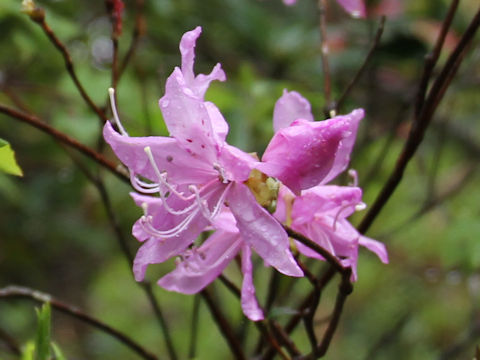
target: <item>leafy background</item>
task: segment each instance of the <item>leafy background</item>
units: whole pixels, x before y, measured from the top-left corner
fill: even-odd
[[[384,265],[365,251],[360,252],[359,277],[345,310],[327,359],[438,359],[472,358],[480,337],[480,199],[478,165],[480,150],[479,102],[480,58],[478,38],[441,106],[426,137],[395,193],[367,235],[387,243],[391,264]],[[204,30],[197,47],[196,72],[207,72],[217,62],[221,62],[229,80],[214,84],[206,96],[219,106],[230,125],[229,141],[243,149],[261,154],[272,134],[271,118],[274,104],[284,88],[299,91],[311,101],[317,120],[322,118],[323,99],[320,48],[315,1],[299,0],[296,7],[284,7],[280,0],[163,0],[146,2],[146,32],[118,88],[118,103],[123,122],[132,135],[167,134],[156,102],[164,90],[165,79],[180,62],[178,43],[183,33],[200,24]],[[39,131],[0,114],[0,138],[9,142],[25,175],[21,178],[0,173],[0,286],[18,284],[45,291],[79,307],[127,333],[157,354],[166,354],[164,342],[150,308],[116,242],[97,192],[57,143]],[[364,59],[378,23],[379,5],[391,4],[383,40],[367,72],[345,104],[345,112],[361,106],[367,110],[350,166],[358,170],[366,204],[371,204],[392,168],[408,132],[411,116],[411,104],[423,62],[448,8],[449,1],[369,1],[370,16],[366,21],[350,19],[334,1],[329,1],[328,26],[334,97],[338,98]],[[22,103],[48,123],[95,148],[100,128],[98,120],[82,101],[65,70],[62,58],[38,27],[21,12],[19,0],[0,1],[0,102],[19,107]],[[37,2],[46,9],[48,23],[71,52],[79,76],[94,101],[105,105],[110,81],[110,24],[102,1],[77,1],[45,0]],[[53,337],[68,359],[134,359],[131,351],[109,337],[63,315],[53,313]],[[182,359],[187,355],[194,297],[175,294],[155,288]],[[0,327],[24,344],[34,337],[36,318],[32,303],[18,300],[0,302]],[[228,358],[229,351],[205,307],[201,302],[198,359]],[[141,213],[128,196],[130,188],[105,172],[104,177],[124,234],[129,234],[131,225]],[[246,348],[253,349],[258,332],[244,322],[238,302],[220,283],[214,285],[223,310],[242,327]],[[474,0],[461,2],[446,48],[451,50],[479,4]],[[280,298],[274,312],[280,322],[287,320],[288,309],[310,288],[306,280],[299,280],[288,298]],[[119,52],[125,54],[134,25],[134,3],[127,0]],[[330,284],[317,313],[319,334],[333,304],[337,284]],[[259,264],[254,278],[263,302],[270,273]],[[173,267],[171,262],[149,268],[147,277],[153,281]],[[293,336],[301,348],[308,349],[306,334],[300,329]],[[0,344],[0,359],[14,359]],[[228,275],[238,282],[237,269],[231,268]],[[129,236],[129,246],[135,250],[139,244]],[[289,279],[282,278],[280,286],[287,286]],[[358,214],[352,221],[357,224],[363,214]],[[311,264],[316,270],[323,264]]]

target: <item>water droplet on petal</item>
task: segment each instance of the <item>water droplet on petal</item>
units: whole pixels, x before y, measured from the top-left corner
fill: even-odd
[[[161,107],[166,108],[167,108],[169,104],[169,100],[162,100],[161,103]]]

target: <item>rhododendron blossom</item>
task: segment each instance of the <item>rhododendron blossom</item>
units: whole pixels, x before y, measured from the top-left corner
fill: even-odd
[[[171,137],[130,137],[121,124],[114,103],[114,92],[110,91],[113,113],[119,132],[108,122],[104,128],[104,137],[120,160],[128,167],[132,184],[137,192],[131,194],[136,204],[143,209],[144,215],[133,225],[133,234],[142,244],[134,260],[133,270],[137,282],[144,279],[148,265],[162,262],[177,256],[177,268],[161,278],[157,284],[168,290],[189,294],[197,293],[218,277],[237,255],[241,255],[241,270],[243,274],[241,297],[242,309],[248,318],[255,321],[263,319],[263,313],[256,298],[253,282],[252,249],[269,265],[288,276],[304,276],[290,250],[290,241],[280,222],[288,224],[340,258],[343,266],[352,267],[355,280],[358,245],[363,245],[377,253],[386,262],[386,253],[383,245],[362,236],[346,221],[346,217],[361,206],[361,190],[357,187],[342,187],[325,185],[348,167],[350,154],[354,144],[359,121],[364,117],[363,110],[355,110],[350,114],[319,122],[314,122],[309,103],[297,93],[285,91],[276,104],[273,119],[275,134],[262,157],[262,161],[226,143],[228,126],[218,108],[203,98],[212,80],[225,80],[225,74],[218,63],[208,75],[195,75],[193,71],[196,41],[202,30],[198,27],[183,35],[180,45],[182,60],[181,68],[176,68],[167,80],[165,94],[158,102]],[[306,256],[322,259],[319,255],[302,245],[297,243],[298,250]],[[202,232],[212,230],[212,234],[201,244],[197,239]],[[279,208],[272,216],[277,200]]]
[[[264,172],[279,179],[283,185],[280,190],[277,209],[275,216],[281,221],[290,225],[295,230],[310,238],[339,259],[343,266],[352,268],[352,281],[357,280],[357,270],[358,246],[362,245],[375,253],[384,263],[388,262],[387,252],[383,244],[363,236],[345,219],[353,213],[366,207],[361,200],[362,192],[356,183],[356,172],[351,172],[355,180],[354,186],[345,186],[325,185],[347,168],[356,136],[358,125],[364,114],[363,110],[358,109],[349,114],[314,123],[309,102],[298,93],[285,91],[282,97],[277,101],[274,112],[274,128],[276,132],[262,158],[262,163],[256,167]],[[296,242],[297,249],[306,256],[321,259],[320,255],[303,244]]]
[[[359,18],[364,18],[366,15],[366,11],[365,7],[364,0],[337,0],[337,1],[351,16]],[[297,0],[283,0],[284,4],[285,4],[289,6],[296,4]]]
[[[182,67],[174,70],[167,80],[165,94],[160,100],[159,104],[171,137],[130,137],[121,124],[114,106],[112,106],[119,133],[108,122],[104,128],[104,137],[119,158],[129,169],[132,184],[139,194],[131,194],[137,204],[143,208],[144,214],[133,227],[133,234],[138,240],[144,242],[137,254],[134,264],[134,274],[138,281],[143,280],[147,266],[193,250],[188,248],[203,230],[218,227],[218,216],[227,207],[234,220],[228,223],[230,228],[223,230],[233,234],[240,231],[243,249],[252,247],[264,260],[266,264],[289,276],[304,276],[289,250],[289,238],[280,223],[259,204],[245,183],[258,162],[254,157],[226,143],[228,126],[220,112],[214,104],[203,99],[211,80],[225,80],[225,74],[218,63],[210,74],[195,76],[193,71],[195,42],[202,30],[199,26],[195,30],[185,33],[181,41]],[[246,261],[244,268],[247,273],[250,267]],[[114,100],[111,90],[112,105]]]

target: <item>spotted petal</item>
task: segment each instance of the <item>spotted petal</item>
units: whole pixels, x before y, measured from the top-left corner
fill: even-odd
[[[106,141],[112,148],[118,158],[132,171],[152,181],[157,182],[158,178],[145,152],[145,147],[150,147],[157,166],[160,171],[166,171],[169,181],[178,184],[200,184],[205,183],[218,176],[218,173],[213,169],[212,164],[201,158],[193,158],[191,154],[181,147],[176,139],[168,137],[130,137],[121,135],[114,130],[109,121],[104,126],[103,134]]]

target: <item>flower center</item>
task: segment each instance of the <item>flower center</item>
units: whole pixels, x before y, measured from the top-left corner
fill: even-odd
[[[280,186],[280,182],[273,177],[269,177],[263,173],[256,169],[253,169],[250,174],[249,177],[245,183],[251,191],[255,197],[257,202],[268,211],[271,213],[275,213],[277,202],[278,197],[278,193]]]

